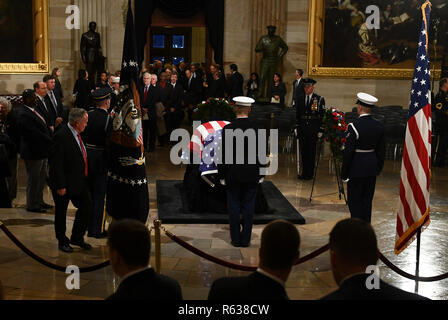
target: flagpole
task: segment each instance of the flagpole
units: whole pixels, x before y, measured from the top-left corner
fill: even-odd
[[[420,258],[420,254],[421,238],[421,226],[417,231],[417,235],[416,260],[416,267],[415,276],[418,277],[419,277]],[[415,281],[415,293],[418,294],[419,288],[419,282],[417,278]]]

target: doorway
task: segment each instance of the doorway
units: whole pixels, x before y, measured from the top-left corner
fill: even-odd
[[[192,28],[166,27],[151,27],[150,56],[150,64],[154,63],[155,60],[159,60],[164,64],[172,64],[177,65],[182,62],[186,62],[191,61],[191,56]]]

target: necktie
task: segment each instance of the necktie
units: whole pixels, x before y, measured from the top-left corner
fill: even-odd
[[[85,166],[85,176],[88,177],[88,167],[87,156],[85,148],[82,140],[81,135],[78,134],[78,139],[80,143],[81,148],[83,155]]]
[[[57,115],[57,102],[53,91],[50,92],[50,97],[52,101],[54,108],[56,112]]]
[[[45,103],[44,99],[41,98],[41,101],[46,111],[48,112],[48,109]]]
[[[145,87],[144,98],[144,103],[146,101],[148,92],[148,86]]]
[[[307,96],[306,101],[306,108],[310,107],[309,106],[309,100],[310,102],[309,98],[311,97]]]
[[[191,86],[192,76],[189,80],[188,85],[189,89]]]

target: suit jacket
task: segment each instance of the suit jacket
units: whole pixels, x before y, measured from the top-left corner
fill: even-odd
[[[347,139],[345,147],[342,170],[342,178],[345,180],[349,178],[353,178],[374,177],[380,174],[384,166],[385,152],[385,141],[384,128],[381,122],[379,122],[370,115],[358,118],[354,123],[348,126]],[[374,150],[374,152],[364,153],[356,152],[356,150]]]
[[[277,86],[276,87],[274,83],[271,83],[271,97],[273,97],[277,95],[280,97],[280,105],[282,105],[282,107],[285,103],[285,98],[287,91],[286,86],[284,82],[279,82],[279,85]]]
[[[426,298],[412,293],[410,293],[392,286],[381,280],[380,281],[380,289],[376,290],[376,289],[369,290],[366,286],[366,279],[371,275],[365,274],[367,275],[356,275],[344,281],[338,290],[322,298],[322,300],[430,300]]]
[[[226,92],[227,92],[229,100],[230,102],[235,97],[242,96],[244,95],[243,91],[243,87],[244,81],[243,77],[240,72],[235,72],[229,77],[228,84]]]
[[[181,288],[178,282],[166,276],[157,274],[152,268],[149,268],[125,279],[119,286],[116,292],[106,299],[109,300],[141,300],[164,301],[182,301],[182,295]]]
[[[47,97],[47,96],[42,99],[42,101],[38,96],[37,100],[36,111],[41,115],[42,115],[46,122],[48,127],[52,127],[55,123],[55,119],[54,114],[52,111],[52,104],[48,102]]]
[[[50,97],[50,92],[48,92],[48,93],[44,100],[45,100],[46,105],[49,107],[51,115],[54,120],[55,121],[58,117],[62,118],[65,123],[68,122],[68,116],[65,111],[61,100],[58,96],[55,91],[53,91],[55,96],[56,101],[56,105],[54,105],[54,104]]]
[[[222,134],[222,154],[223,164],[218,165],[218,174],[221,179],[225,179],[227,185],[239,183],[258,183],[262,176],[259,171],[262,167],[258,153],[258,131],[255,124],[247,118],[241,118],[224,127],[224,130]],[[248,143],[248,139],[245,139],[244,144],[244,164],[236,164],[237,162],[236,156],[239,154],[237,148],[238,141],[234,137],[233,142],[233,164],[226,164],[226,152],[230,152],[226,148],[226,133],[227,131],[230,135],[232,131],[240,129],[244,132],[249,129],[255,130],[256,136],[255,134],[256,141]],[[256,156],[256,160],[249,157],[249,145],[256,147],[255,148],[256,154],[251,156]]]
[[[220,78],[221,79],[214,80],[216,79],[211,80],[208,84],[209,85],[207,89],[207,98],[223,98],[225,95],[225,91],[226,87],[225,80]]]
[[[171,97],[169,106],[170,108],[172,107],[176,109],[177,110],[181,110],[184,91],[182,84],[179,82],[177,82],[175,87],[173,88],[173,87],[171,83],[170,86],[174,89],[172,89]]]
[[[73,94],[76,94],[75,106],[78,108],[83,108],[81,109],[89,110],[92,104],[91,99],[91,92],[94,88],[90,82],[89,80],[82,79],[78,79],[76,82],[73,90]]]
[[[75,138],[69,128],[67,124],[64,124],[54,137],[54,141],[55,145],[54,149],[54,153],[50,161],[50,187],[54,190],[67,189],[67,193],[70,195],[78,195],[82,194],[83,190],[87,185],[87,178],[85,175],[85,166],[83,154]]]
[[[185,104],[187,107],[190,103],[194,106],[196,106],[199,102],[201,97],[203,85],[202,84],[202,80],[196,77],[197,78],[192,78],[190,82],[189,79],[186,79],[184,90],[185,95],[184,96]]]
[[[212,286],[209,293],[208,300],[215,301],[229,300],[236,301],[258,301],[281,300],[289,300],[285,288],[280,283],[258,272],[256,272],[246,277],[221,278],[215,281]]]
[[[299,80],[296,79],[293,83],[293,99],[292,104],[293,106],[297,106],[299,101],[301,101],[302,97],[304,100],[305,95],[303,79],[302,77],[297,87],[297,83]]]
[[[20,154],[22,159],[29,160],[40,160],[48,158],[53,144],[48,126],[32,111],[28,107],[22,106],[18,120],[18,126],[21,140],[20,141]]]
[[[141,107],[144,108],[148,109],[148,111],[150,115],[150,117],[156,115],[156,108],[155,106],[157,102],[161,102],[162,98],[162,94],[160,88],[161,87],[150,85],[148,91],[145,101],[144,97],[145,99],[144,91],[145,93],[145,87],[140,91],[140,95]]]

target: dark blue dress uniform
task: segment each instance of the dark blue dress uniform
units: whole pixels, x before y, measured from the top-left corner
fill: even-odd
[[[104,207],[106,188],[109,152],[108,151],[112,125],[112,121],[107,110],[98,108],[88,112],[89,118],[88,124],[83,134],[83,139],[86,146],[88,156],[89,176],[89,184],[91,191],[93,202],[93,215],[88,227],[88,237],[101,237],[104,233],[105,218]],[[93,93],[94,101],[100,101],[110,99],[110,90],[106,88],[101,88]]]
[[[342,168],[342,180],[348,180],[348,204],[352,218],[357,218],[371,223],[372,203],[374,195],[376,182],[376,178],[382,170],[384,165],[385,151],[385,143],[384,128],[382,124],[370,115],[361,115],[354,123],[349,124]]]
[[[301,159],[301,163],[303,167],[303,174],[298,178],[302,178],[305,180],[309,180],[313,179],[315,167],[316,155],[316,149],[319,132],[323,132],[322,125],[322,121],[325,114],[325,99],[314,93],[310,96],[304,95],[300,95],[300,98],[297,102],[297,122],[299,127],[298,130],[300,149]],[[303,79],[304,85],[313,85],[317,82],[312,79]]]
[[[435,118],[434,131],[436,138],[435,145],[434,166],[443,167],[445,163],[445,155],[448,149],[448,94],[442,91],[439,91],[435,98],[433,105],[433,110]]]

